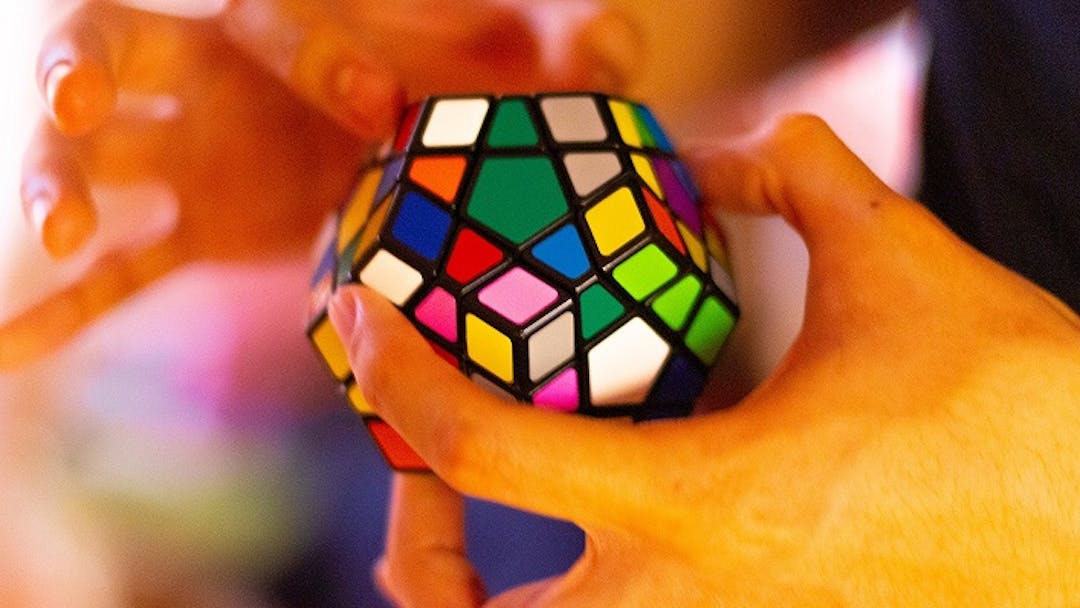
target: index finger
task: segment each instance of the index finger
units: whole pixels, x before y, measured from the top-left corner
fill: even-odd
[[[113,112],[117,94],[113,61],[108,39],[127,26],[127,14],[114,9],[107,2],[93,1],[80,7],[47,34],[41,45],[36,71],[37,84],[54,124],[64,134],[73,136],[82,135],[100,126]]]
[[[629,19],[596,0],[378,0],[344,2],[342,9],[351,25],[359,30],[372,49],[397,71],[413,96],[454,92],[480,92],[517,93],[544,90],[594,89],[618,92],[640,66],[641,38]]]
[[[179,263],[178,250],[175,240],[167,238],[140,249],[113,252],[97,261],[87,274],[75,283],[49,295],[43,300],[10,318],[0,320],[0,372],[13,370],[42,357],[74,338],[79,332],[122,301],[176,267]]]
[[[915,206],[890,189],[838,138],[820,117],[809,115],[790,115],[764,127],[761,131],[737,140],[730,140],[711,147],[702,147],[690,151],[700,185],[712,211],[725,210],[761,215],[780,215],[808,241],[850,230],[849,222],[864,217],[885,202]]]

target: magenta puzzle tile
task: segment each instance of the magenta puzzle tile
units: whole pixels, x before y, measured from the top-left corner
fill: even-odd
[[[559,295],[556,290],[521,267],[514,267],[504,274],[494,279],[478,292],[478,300],[488,307],[516,325],[523,325],[557,300]]]

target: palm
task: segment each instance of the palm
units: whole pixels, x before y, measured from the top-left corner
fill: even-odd
[[[316,227],[327,211],[341,200],[365,148],[324,117],[301,105],[280,83],[239,62],[218,70],[205,82],[206,94],[187,120],[190,137],[172,159],[179,167],[173,183],[183,207],[178,234],[201,255],[220,258],[233,258],[283,252],[293,252],[310,244]]]
[[[340,200],[365,149],[360,142],[300,100],[282,84],[234,50],[214,26],[198,27],[165,18],[153,18],[145,25],[147,44],[172,46],[172,53],[151,53],[152,64],[139,65],[133,72],[158,74],[162,79],[155,82],[119,81],[121,91],[127,86],[152,88],[152,94],[175,97],[180,109],[176,118],[141,126],[135,150],[116,149],[114,137],[104,131],[89,140],[89,157],[102,159],[101,166],[91,168],[101,180],[122,182],[133,179],[162,180],[171,188],[179,206],[177,227],[170,237],[181,252],[181,261],[199,258],[226,260],[250,258],[299,251],[310,243],[317,225],[328,210]],[[138,55],[142,49],[134,48],[127,52]]]

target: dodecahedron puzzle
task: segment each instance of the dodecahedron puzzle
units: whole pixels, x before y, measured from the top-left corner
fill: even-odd
[[[629,416],[640,420],[688,414],[721,347],[739,315],[721,237],[703,221],[695,186],[651,112],[640,104],[596,93],[564,93],[532,96],[462,96],[430,98],[409,108],[396,136],[361,173],[355,191],[334,219],[313,284],[308,334],[392,467],[398,470],[426,470],[424,462],[369,407],[351,375],[343,347],[327,319],[326,308],[333,289],[350,281],[366,284],[397,304],[443,358],[490,392],[537,407],[596,416]]]

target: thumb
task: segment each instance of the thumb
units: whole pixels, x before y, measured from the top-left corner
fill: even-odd
[[[643,507],[631,488],[647,488],[645,477],[662,461],[634,425],[553,412],[504,401],[478,387],[439,357],[392,304],[367,287],[352,285],[339,289],[329,308],[330,320],[341,337],[357,382],[375,411],[394,428],[442,479],[463,493],[583,525],[630,525]]]
[[[454,429],[468,421],[463,417],[452,417],[444,403],[484,401],[486,394],[472,386],[455,370],[440,359],[398,310],[389,302],[368,288],[360,286],[347,286],[338,290],[331,302],[328,312],[331,322],[341,339],[358,385],[362,388],[366,400],[384,420],[400,432],[410,431],[404,438],[435,470],[438,463],[453,460],[444,448],[458,432]]]

